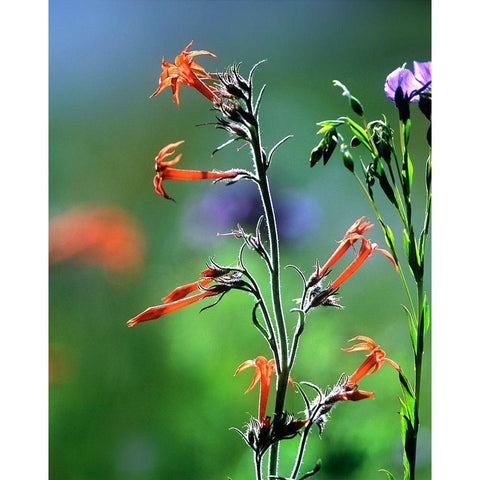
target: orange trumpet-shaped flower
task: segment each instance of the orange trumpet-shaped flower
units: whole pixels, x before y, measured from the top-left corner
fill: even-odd
[[[191,283],[179,286],[162,298],[163,304],[150,307],[135,317],[129,320],[126,324],[130,327],[142,322],[155,319],[196,302],[206,297],[213,296],[226,293],[231,287],[227,285],[219,284],[213,286],[207,289],[200,288],[212,282],[217,278],[221,276],[220,273],[212,268],[208,268],[200,273],[201,279]],[[199,290],[204,290],[200,293],[189,297],[186,295]]]
[[[352,262],[338,277],[329,287],[329,289],[334,290],[336,289],[352,275],[364,262],[367,258],[371,256],[374,251],[377,250],[385,255],[392,263],[396,269],[398,268],[391,254],[387,251],[383,249],[379,249],[377,244],[373,243],[369,240],[366,240],[364,237],[360,236],[359,237],[362,241],[361,247],[356,257]]]
[[[211,291],[204,291],[202,293],[160,305],[147,308],[147,309],[127,322],[127,326],[131,327],[143,322],[159,318],[167,314],[180,309],[198,301],[206,297],[215,295],[219,292]]]
[[[155,168],[156,174],[153,181],[155,187],[155,191],[166,199],[173,200],[164,190],[162,184],[163,180],[193,180],[216,179],[223,179],[234,178],[239,175],[239,171],[231,170],[226,172],[216,171],[185,170],[172,168],[181,158],[182,154],[179,154],[171,160],[167,161],[165,159],[175,153],[175,148],[184,142],[184,140],[169,144],[161,149],[155,159]]]
[[[275,369],[275,359],[267,360],[264,356],[259,356],[252,360],[248,360],[242,363],[237,369],[234,375],[236,375],[247,368],[251,367],[255,368],[254,376],[252,381],[245,393],[247,393],[252,390],[255,385],[260,381],[259,411],[258,418],[260,421],[264,420],[271,382],[271,377]],[[294,389],[293,379],[289,377],[289,382]]]
[[[335,251],[320,270],[318,264],[316,270],[309,280],[309,285],[312,286],[319,282],[325,275],[328,269],[337,262],[356,241],[363,238],[363,234],[374,226],[370,221],[362,221],[366,217],[362,216],[354,222],[354,223],[346,232],[343,238],[339,243],[339,245]]]
[[[198,290],[200,285],[204,286],[212,282],[214,280],[211,278],[204,278],[195,282],[180,286],[176,288],[166,296],[161,299],[166,303],[170,303],[186,297],[190,293]]]
[[[401,370],[398,364],[392,360],[386,357],[385,351],[378,346],[373,339],[366,336],[357,336],[348,341],[353,341],[360,340],[361,342],[349,348],[341,350],[348,352],[352,352],[365,350],[370,352],[366,359],[358,369],[349,377],[349,384],[354,385],[364,376],[375,372],[385,363],[392,365],[397,371]]]
[[[369,256],[376,250],[384,254],[392,263],[398,272],[398,268],[394,259],[390,253],[383,249],[379,249],[377,244],[373,243],[358,232],[368,230],[373,225],[368,222],[362,222],[363,217],[354,223],[347,232],[336,251],[321,269],[317,268],[308,281],[307,287],[314,287],[328,273],[328,269],[359,239],[362,243],[356,257],[344,271],[331,283],[325,288],[315,287],[310,303],[307,309],[321,305],[342,307],[337,303],[338,299],[333,296],[336,292],[339,286],[345,282],[351,275],[353,275]]]
[[[218,91],[214,88],[206,84],[203,80],[214,80],[205,70],[201,65],[194,61],[195,56],[206,55],[216,58],[216,55],[210,52],[202,50],[189,52],[188,49],[192,46],[193,42],[192,40],[179,55],[175,59],[174,63],[167,62],[162,57],[162,72],[159,78],[159,85],[155,92],[150,97],[156,96],[168,87],[172,88],[172,99],[179,106],[180,102],[179,97],[179,91],[182,84],[195,88],[212,102],[218,99]]]
[[[351,400],[355,401],[367,398],[373,398],[373,392],[369,392],[357,390],[357,385],[360,379],[367,375],[375,372],[385,363],[389,364],[398,371],[400,371],[399,365],[392,360],[386,357],[386,353],[370,338],[366,336],[357,336],[348,341],[353,341],[360,340],[361,342],[349,348],[341,350],[348,352],[352,352],[366,350],[370,352],[367,356],[366,360],[357,368],[353,374],[349,376],[345,388],[346,391],[340,395],[340,400]]]

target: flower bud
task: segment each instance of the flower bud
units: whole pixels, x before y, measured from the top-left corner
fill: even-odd
[[[353,158],[351,154],[348,150],[349,149],[346,149],[342,152],[343,156],[343,161],[346,168],[353,173],[354,173],[354,163]]]
[[[363,116],[364,111],[361,103],[356,97],[352,96],[350,96],[350,105],[353,111],[359,115],[359,116]]]

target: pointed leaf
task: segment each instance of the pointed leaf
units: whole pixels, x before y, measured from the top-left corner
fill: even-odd
[[[385,224],[380,218],[380,221],[384,234],[386,242],[394,258],[394,259],[397,264],[399,263],[397,254],[396,249],[395,239],[392,231],[389,225]]]
[[[415,406],[415,399],[413,390],[408,379],[405,375],[401,368],[399,374],[399,378],[404,398],[401,402],[405,408],[404,414],[411,420],[414,418]]]
[[[418,329],[413,316],[409,309],[404,305],[402,305],[407,314],[408,323],[411,341],[414,352],[418,351],[417,350]]]
[[[388,471],[385,469],[379,469],[379,472],[382,472],[386,474],[388,479],[389,480],[395,480],[393,475]]]
[[[430,323],[430,318],[431,316],[430,311],[430,307],[428,301],[427,296],[425,293],[423,304],[422,313],[423,311],[424,321],[424,335],[425,337],[429,329]]]
[[[369,141],[369,137],[366,131],[358,124],[354,121],[348,117],[342,117],[350,128],[352,134],[356,136],[361,143],[371,152],[372,148]]]
[[[224,143],[219,146],[215,148],[211,155],[213,156],[219,151],[230,144],[239,139],[237,138],[239,137],[233,137],[235,138],[231,138]]]
[[[293,137],[293,135],[288,135],[275,144],[270,151],[267,158],[266,165],[269,166],[273,157],[273,155],[278,148],[279,147],[285,142],[289,139]]]
[[[321,459],[318,459],[316,463],[316,464],[312,470],[306,473],[301,477],[300,476],[299,480],[304,480],[314,475],[319,472],[322,466],[322,462]]]

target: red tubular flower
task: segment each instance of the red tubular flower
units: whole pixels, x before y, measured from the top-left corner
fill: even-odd
[[[216,279],[220,277],[229,273],[231,270],[217,265],[212,261],[212,265],[205,269],[200,274],[201,279],[195,282],[180,286],[176,288],[166,296],[162,298],[164,303],[169,303],[181,299],[185,297],[190,293],[198,290],[200,286],[205,286],[212,282]]]
[[[200,285],[204,286],[212,282],[214,280],[210,278],[204,278],[195,282],[180,286],[176,288],[166,296],[162,298],[164,303],[169,303],[185,298],[188,294],[198,290]]]
[[[370,352],[367,356],[366,360],[357,368],[353,374],[349,376],[345,388],[346,392],[340,395],[340,400],[351,400],[355,401],[367,398],[373,398],[373,392],[369,392],[357,390],[357,385],[360,379],[367,375],[374,373],[385,363],[389,364],[398,371],[400,371],[399,365],[392,360],[386,357],[386,353],[370,338],[366,336],[357,336],[348,341],[353,341],[360,340],[361,342],[349,348],[341,350],[348,352],[352,352],[365,350]]]
[[[384,254],[392,263],[398,272],[398,268],[394,259],[388,251],[378,248],[377,244],[373,243],[365,238],[362,234],[368,230],[374,225],[369,222],[364,222],[362,216],[348,229],[338,248],[327,261],[321,269],[317,264],[316,271],[310,277],[307,284],[308,288],[315,287],[313,290],[310,303],[307,309],[321,305],[341,307],[338,303],[338,299],[334,297],[340,285],[346,281],[352,274],[356,272],[366,259],[376,250]],[[344,254],[357,240],[361,240],[361,246],[356,257],[346,269],[330,284],[325,288],[316,285],[323,279],[328,272],[329,268],[337,262]]]
[[[202,55],[208,55],[212,57],[216,57],[216,55],[210,52],[202,50],[189,52],[188,49],[192,46],[193,42],[192,40],[179,55],[175,59],[174,63],[167,62],[162,57],[162,72],[159,78],[159,85],[155,92],[150,97],[155,96],[162,92],[166,87],[172,87],[172,100],[179,106],[180,102],[179,97],[179,92],[181,84],[187,85],[196,89],[212,102],[218,99],[218,93],[216,89],[206,84],[203,80],[213,80],[213,78],[207,73],[203,67],[194,61],[194,57]]]
[[[247,393],[252,390],[255,385],[260,381],[259,411],[258,415],[258,419],[262,422],[265,418],[266,407],[267,405],[272,375],[275,370],[275,359],[267,360],[264,356],[259,356],[252,360],[248,360],[242,363],[237,369],[234,375],[236,375],[247,368],[251,367],[255,368],[254,376],[252,381],[245,393]],[[289,382],[294,389],[293,379],[289,377]]]
[[[357,237],[362,240],[362,244],[357,256],[353,261],[339,276],[328,288],[332,290],[335,290],[353,274],[363,263],[366,259],[372,255],[373,251],[377,250],[385,255],[392,263],[397,270],[397,267],[395,261],[389,252],[383,249],[378,249],[378,245],[368,240],[361,236]]]
[[[321,280],[325,275],[328,269],[340,259],[350,247],[352,247],[357,240],[362,238],[363,234],[374,226],[370,221],[363,222],[364,216],[362,216],[354,222],[354,223],[346,232],[338,247],[321,269],[317,266],[316,272],[312,276],[309,281],[309,285],[313,286]]]
[[[150,307],[138,315],[127,322],[127,326],[131,327],[143,322],[159,318],[167,314],[187,306],[200,300],[206,297],[215,295],[218,293],[214,291],[205,291],[196,295],[160,305]]]
[[[168,145],[161,149],[155,159],[155,168],[156,174],[153,181],[155,187],[155,191],[166,199],[173,200],[165,191],[162,186],[162,181],[167,180],[193,180],[216,179],[223,179],[234,178],[239,175],[239,171],[231,170],[226,172],[216,171],[182,170],[171,167],[178,163],[181,158],[182,154],[178,154],[175,158],[169,161],[164,160],[175,153],[175,148],[185,142],[182,140]]]
[[[130,327],[142,322],[155,319],[194,303],[206,297],[213,296],[226,293],[231,287],[227,285],[218,284],[207,289],[200,288],[215,280],[212,278],[203,278],[195,282],[180,286],[176,288],[166,296],[161,299],[165,302],[161,305],[150,307],[135,317],[129,320],[126,324]],[[190,292],[203,290],[201,293],[188,297],[187,296]]]

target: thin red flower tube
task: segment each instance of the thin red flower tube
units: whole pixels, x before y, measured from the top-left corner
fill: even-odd
[[[252,390],[255,385],[260,381],[260,389],[259,404],[258,419],[262,422],[265,418],[265,416],[269,393],[272,375],[275,370],[275,359],[267,360],[264,356],[259,356],[254,359],[243,362],[237,369],[234,375],[236,375],[247,368],[254,367],[255,369],[254,375],[251,383],[245,393],[247,393]],[[293,381],[291,377],[289,377],[289,382],[294,389],[295,389]]]
[[[330,290],[335,290],[343,283],[354,273],[355,273],[368,257],[370,257],[375,250],[377,250],[385,255],[392,263],[397,270],[398,268],[395,261],[389,252],[383,249],[378,249],[378,245],[368,240],[361,236],[358,237],[362,240],[362,245],[356,257],[352,262],[337,278],[329,287]]]
[[[231,270],[214,265],[213,265],[199,273],[202,278],[197,281],[184,285],[180,286],[176,288],[166,296],[162,298],[164,303],[169,303],[183,298],[187,296],[188,294],[198,290],[200,286],[205,286],[212,282],[216,279],[228,273]]]
[[[130,327],[143,322],[155,319],[194,303],[206,297],[222,294],[231,288],[221,284],[217,284],[207,289],[202,288],[215,280],[225,274],[229,271],[213,265],[200,273],[201,279],[194,282],[179,286],[162,298],[163,304],[150,307],[135,317],[129,320],[126,324]],[[189,293],[200,290],[204,290],[197,294],[189,297]]]
[[[194,61],[194,58],[201,55],[207,55],[212,57],[216,57],[216,55],[205,50],[188,52],[194,41],[191,41],[180,54],[176,56],[174,63],[166,62],[164,56],[162,59],[162,71],[159,78],[159,86],[150,97],[156,96],[162,92],[166,88],[171,87],[172,91],[172,100],[179,106],[180,102],[179,95],[180,86],[183,84],[194,88],[207,98],[212,102],[218,101],[219,97],[218,91],[214,88],[206,84],[204,80],[214,80],[205,70],[201,65]]]
[[[199,286],[204,286],[214,281],[210,278],[203,278],[201,280],[184,285],[180,286],[176,288],[166,296],[162,298],[164,303],[169,303],[185,298],[189,294],[199,289]]]
[[[336,263],[357,240],[362,238],[363,234],[374,226],[370,221],[363,221],[365,217],[363,216],[354,222],[350,228],[346,232],[338,247],[328,260],[326,262],[320,270],[317,265],[317,269],[309,281],[309,285],[313,285],[317,283],[322,279],[329,268]]]
[[[398,371],[400,371],[400,366],[392,360],[386,357],[385,351],[378,346],[370,337],[364,336],[357,336],[348,341],[359,341],[361,342],[349,348],[341,350],[348,352],[362,351],[365,350],[370,352],[364,362],[357,368],[353,374],[349,376],[345,388],[346,391],[339,395],[339,400],[347,400],[356,401],[368,398],[373,398],[374,393],[356,389],[358,382],[366,375],[375,373],[385,363],[389,364]]]
[[[140,323],[151,320],[157,319],[167,314],[185,307],[202,299],[209,296],[213,296],[218,293],[214,291],[205,291],[196,295],[195,295],[171,302],[156,306],[149,307],[144,311],[127,322],[127,327],[132,327]]]
[[[190,180],[219,179],[230,179],[236,177],[241,173],[235,170],[223,172],[219,171],[209,171],[187,170],[171,168],[178,163],[183,154],[179,154],[171,160],[167,161],[165,159],[174,154],[176,147],[185,142],[183,140],[167,145],[161,149],[155,159],[155,168],[156,174],[153,181],[155,187],[155,191],[166,199],[173,200],[165,191],[162,185],[163,180],[181,180],[185,181]]]

